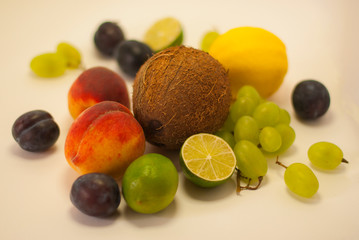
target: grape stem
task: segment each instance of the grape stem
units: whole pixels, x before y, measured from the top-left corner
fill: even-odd
[[[255,186],[250,186],[251,181],[252,179],[241,175],[241,173],[237,168],[237,189],[236,191],[238,196],[240,192],[242,190],[257,190],[261,184],[263,179],[263,176],[259,176],[258,179],[258,184]],[[246,186],[241,186],[240,184],[241,178],[247,179],[248,181]]]
[[[288,167],[280,162],[279,161],[279,156],[277,156],[276,161],[275,163],[285,168],[286,168]]]
[[[348,165],[349,161],[347,161],[347,160],[343,158],[341,162],[343,163],[347,163]]]

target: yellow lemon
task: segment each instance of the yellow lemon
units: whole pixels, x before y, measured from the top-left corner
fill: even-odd
[[[219,61],[225,68],[228,72],[231,86],[232,96],[235,100],[238,90],[245,85],[250,85],[256,88],[263,98],[267,98],[277,91],[281,85],[288,69],[288,63],[285,45],[276,35],[264,29],[255,27],[238,27],[228,31],[217,38],[210,47],[209,54]]]

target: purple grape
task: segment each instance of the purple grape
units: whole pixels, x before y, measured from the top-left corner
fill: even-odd
[[[297,84],[292,94],[292,103],[296,113],[301,119],[308,120],[313,120],[318,118],[325,114],[329,108],[330,104],[330,96],[328,91],[326,87],[321,83],[315,80],[306,80]]]
[[[103,22],[98,28],[95,34],[94,38],[94,42],[97,49],[103,54],[107,56],[113,56],[116,48],[118,44],[124,40],[124,34],[122,30],[116,23],[112,22]]]
[[[133,40],[124,41],[120,43],[116,50],[115,55],[118,64],[122,71],[130,76],[135,77],[135,76],[139,69],[144,63],[145,61],[153,55],[153,51],[149,46],[144,43],[137,41]]]
[[[12,127],[12,134],[15,140],[20,146],[23,149],[28,151],[35,152],[44,151],[51,147],[57,140],[59,136],[60,131],[58,126],[51,115],[47,112],[42,110],[34,110],[24,114],[17,118]]]
[[[101,173],[89,173],[84,175],[83,175],[76,179],[72,186],[70,196],[71,201],[76,208],[85,214],[92,216],[99,217],[106,217],[111,215],[116,212],[121,200],[121,196],[119,187],[117,183],[111,176]]]

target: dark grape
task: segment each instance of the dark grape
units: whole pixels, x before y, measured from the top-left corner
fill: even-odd
[[[315,80],[306,80],[297,84],[292,94],[292,103],[296,113],[300,118],[307,120],[313,120],[318,118],[325,114],[329,108],[330,102],[330,96],[328,91],[326,87],[321,83]]]
[[[153,51],[152,50],[149,46],[144,43],[133,40],[127,40],[129,41],[124,41],[120,43],[117,49],[115,54],[118,64],[123,72],[133,77],[134,77],[139,69],[144,63],[145,61],[153,55]]]
[[[47,112],[42,110],[34,110],[24,114],[17,118],[12,127],[12,134],[16,142],[25,150],[33,152],[44,151],[51,147],[57,140],[59,136],[60,131],[58,126],[51,115]]]
[[[95,34],[94,38],[94,42],[97,49],[103,54],[107,56],[113,56],[115,49],[118,44],[124,40],[124,34],[122,30],[116,23],[112,22],[105,22],[100,25]]]
[[[111,176],[101,173],[89,173],[83,175],[76,179],[72,186],[70,196],[71,201],[76,208],[85,214],[92,216],[99,217],[106,217],[111,215],[116,212],[121,200],[121,196],[118,184]]]

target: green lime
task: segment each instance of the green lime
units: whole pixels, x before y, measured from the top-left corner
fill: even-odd
[[[177,19],[171,17],[167,17],[160,20],[154,23],[148,30],[145,34],[144,38],[144,42],[151,47],[152,51],[158,52],[169,47],[182,45],[183,39],[183,32],[182,27],[180,23]]]
[[[203,37],[201,43],[201,49],[206,52],[209,52],[209,50],[212,44],[217,38],[220,34],[216,31],[208,31]]]
[[[154,153],[150,153],[142,156],[133,161],[125,172],[122,181],[122,190],[124,198],[129,207],[135,211],[141,213],[147,213],[145,214],[155,213],[164,209],[173,201],[178,187],[178,183],[179,179],[177,170],[170,159],[160,154]]]
[[[182,169],[185,175],[189,180],[198,185],[204,187],[213,187],[222,184],[231,177],[235,170],[236,164],[236,157],[231,147],[226,141],[219,137],[212,134],[202,133],[201,133],[190,136],[184,143],[180,152],[180,161]]]

